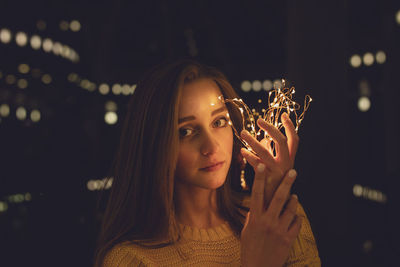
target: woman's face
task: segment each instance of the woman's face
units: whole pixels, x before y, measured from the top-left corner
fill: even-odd
[[[226,105],[217,98],[222,94],[216,83],[210,79],[199,79],[184,86],[179,107],[179,153],[175,177],[179,183],[206,189],[216,189],[224,184],[230,165],[232,156],[233,140],[233,133],[228,121]]]

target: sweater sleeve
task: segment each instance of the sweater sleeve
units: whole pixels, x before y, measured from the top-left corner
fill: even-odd
[[[312,232],[310,224],[308,219],[302,206],[299,203],[297,211],[297,215],[303,218],[301,229],[300,228],[300,232],[293,245],[290,251],[289,256],[284,266],[292,267],[305,266],[316,267],[320,267],[321,264],[314,236]]]
[[[136,255],[125,245],[121,244],[117,244],[119,245],[114,246],[106,255],[103,262],[103,267],[143,267],[147,265]]]

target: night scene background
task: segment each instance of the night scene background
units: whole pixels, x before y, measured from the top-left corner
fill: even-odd
[[[0,4],[0,266],[91,266],[95,242],[101,214],[96,208],[103,179],[109,175],[128,100],[134,94],[135,84],[149,68],[166,60],[192,58],[216,67],[224,72],[240,95],[251,106],[256,106],[259,99],[264,99],[274,83],[285,77],[296,87],[296,98],[300,104],[307,93],[314,99],[298,132],[301,140],[295,167],[299,174],[294,190],[307,213],[316,239],[323,266],[398,266],[400,230],[399,208],[400,122],[399,116],[400,84],[400,2],[371,0],[299,1],[289,0],[259,1],[175,0],[125,1],[121,0],[77,1],[20,1],[2,0]]]

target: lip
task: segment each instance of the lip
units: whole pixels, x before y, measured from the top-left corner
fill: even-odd
[[[201,171],[211,172],[219,170],[223,165],[224,165],[225,161],[221,161],[219,162],[218,162],[209,166],[204,168],[200,168]]]

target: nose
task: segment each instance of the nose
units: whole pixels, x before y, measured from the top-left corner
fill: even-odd
[[[210,133],[204,133],[202,140],[201,149],[201,154],[205,156],[211,156],[218,152],[220,146],[218,141],[217,138]]]

